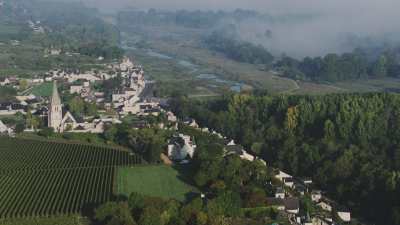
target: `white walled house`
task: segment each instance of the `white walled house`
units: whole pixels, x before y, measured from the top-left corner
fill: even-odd
[[[321,191],[317,190],[313,190],[311,193],[311,198],[313,202],[319,202],[321,200],[322,196],[322,195]]]
[[[343,221],[346,222],[350,222],[351,220],[351,213],[349,211],[345,210],[338,210],[337,213],[338,217]]]
[[[332,206],[329,202],[325,201],[321,200],[323,201],[319,201],[321,202],[317,203],[317,206],[321,207],[323,210],[330,212],[332,212],[333,207]]]
[[[282,171],[278,171],[280,172],[274,177],[277,179],[281,181],[282,183],[283,181],[283,179],[288,178],[292,178],[294,177]]]
[[[178,134],[171,138],[171,139],[168,146],[168,157],[173,160],[176,161],[180,161],[184,160],[188,158],[193,158],[196,148],[197,147],[193,140],[190,136],[182,134]]]
[[[277,198],[284,199],[285,197],[285,192],[283,188],[282,187],[278,187],[275,193],[275,198]]]

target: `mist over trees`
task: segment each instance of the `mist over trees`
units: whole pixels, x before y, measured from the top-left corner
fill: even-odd
[[[376,56],[372,56],[376,53],[368,53],[360,49],[358,49],[351,53],[345,53],[341,55],[333,54],[329,54],[323,57],[317,57],[315,58],[307,57],[300,61],[287,56],[284,57],[275,64],[276,69],[282,72],[284,76],[299,80],[328,81],[333,82],[337,81],[363,79],[370,78],[381,78],[390,77],[395,78],[400,76],[400,63],[399,59],[400,53],[398,48],[394,49],[388,49]]]

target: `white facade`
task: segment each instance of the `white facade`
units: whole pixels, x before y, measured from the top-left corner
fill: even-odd
[[[313,202],[317,202],[321,200],[322,196],[321,191],[312,191],[311,196],[311,198]]]
[[[351,220],[351,214],[350,212],[342,211],[338,211],[337,214],[339,218],[345,222],[350,222]]]
[[[317,205],[323,209],[324,210],[330,212],[332,212],[332,208],[333,209],[331,205],[329,203],[322,201],[317,204]]]
[[[292,178],[292,176],[282,171],[278,171],[280,172],[274,177],[281,181],[283,181],[283,179],[288,178]]]
[[[3,133],[8,133],[9,129],[8,128],[3,122],[3,121],[0,120],[0,134]]]
[[[173,138],[182,139],[183,145],[182,145],[178,143],[172,142],[168,145],[168,157],[173,160],[183,160],[189,157],[189,158],[193,158],[196,148],[197,147],[193,142],[191,137],[187,135],[181,134],[177,135],[179,136]]]

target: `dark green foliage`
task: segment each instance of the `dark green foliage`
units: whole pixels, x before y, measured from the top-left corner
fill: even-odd
[[[329,196],[350,207],[352,211],[380,224],[396,224],[397,214],[395,207],[400,204],[399,199],[394,197],[399,195],[400,185],[400,177],[398,170],[400,163],[399,157],[400,133],[398,132],[400,124],[400,96],[395,94],[377,94],[349,94],[318,96],[248,96],[244,95],[226,96],[218,100],[209,102],[189,101],[183,99],[184,104],[175,111],[183,118],[189,116],[194,118],[203,126],[215,129],[240,143],[244,144],[246,149],[253,149],[271,165],[278,167],[300,177],[313,177],[317,185],[328,192]],[[199,185],[208,185],[214,179],[222,179],[228,187],[234,187],[241,183],[246,181],[246,176],[238,175],[235,168],[239,167],[243,170],[243,165],[237,165],[234,159],[226,158],[219,168],[225,168],[221,170],[215,169],[213,165],[218,163],[211,157],[203,157],[200,152],[198,157],[202,159],[198,163],[200,169],[195,179]],[[206,173],[208,168],[212,169],[206,177],[201,172]],[[180,104],[172,104],[179,107]]]
[[[345,53],[341,55],[333,54],[329,54],[322,58],[320,57],[313,58],[307,57],[301,61],[288,57],[284,57],[274,65],[276,68],[282,71],[285,76],[297,79],[319,81],[327,81],[332,82],[346,80],[370,78],[398,77],[400,74],[400,62],[398,58],[399,53],[397,49],[390,49],[385,51],[375,58],[358,49],[351,53]]]
[[[0,102],[3,102],[13,100],[17,94],[17,90],[13,89],[15,88],[4,86],[0,86]]]
[[[242,41],[236,40],[220,32],[215,32],[209,36],[205,41],[205,42],[210,49],[220,52],[224,54],[229,58],[242,62],[254,64],[270,64],[274,58],[263,46],[259,45],[258,46],[251,43]]]
[[[46,127],[44,128],[40,131],[37,133],[41,136],[48,138],[54,135],[54,128],[50,127]]]

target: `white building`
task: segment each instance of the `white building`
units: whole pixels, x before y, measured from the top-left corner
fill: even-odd
[[[7,135],[12,133],[12,129],[7,127],[0,119],[0,134],[7,134]]]
[[[322,195],[321,191],[317,190],[313,190],[311,193],[311,198],[313,202],[319,202],[321,200],[322,196]]]
[[[346,222],[350,222],[351,220],[351,213],[349,211],[345,210],[338,210],[337,213],[338,217],[343,221]]]
[[[193,140],[190,136],[182,134],[178,134],[180,135],[175,135],[170,141],[169,145],[168,146],[168,157],[173,160],[176,161],[180,161],[184,160],[188,158],[193,158],[196,148],[197,147]]]
[[[275,198],[279,198],[284,199],[285,197],[285,190],[281,187],[277,188],[277,189],[275,193]]]

